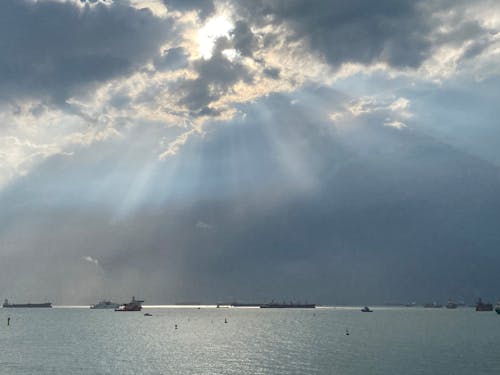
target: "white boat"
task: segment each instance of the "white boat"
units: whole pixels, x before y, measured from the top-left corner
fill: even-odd
[[[92,309],[115,309],[119,307],[120,305],[121,304],[110,302],[112,301],[107,300],[103,300],[98,303],[91,306],[89,307]]]

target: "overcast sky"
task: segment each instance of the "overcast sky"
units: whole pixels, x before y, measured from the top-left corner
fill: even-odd
[[[57,304],[89,304],[106,297],[121,302],[134,294],[150,303],[294,300],[338,304],[369,304],[393,302],[495,299],[500,296],[500,123],[500,3],[495,0],[221,0],[2,0],[0,12],[0,296],[16,301],[50,300]]]

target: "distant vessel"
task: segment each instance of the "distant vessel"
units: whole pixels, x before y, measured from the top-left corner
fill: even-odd
[[[52,304],[50,302],[42,303],[36,303],[16,304],[10,304],[6,298],[2,306],[4,308],[52,308]]]
[[[143,300],[136,300],[133,296],[131,302],[127,303],[124,304],[115,309],[115,311],[120,312],[137,311],[141,311],[142,307]]]
[[[485,303],[479,298],[476,304],[475,309],[475,310],[479,312],[488,311],[493,311],[493,305],[490,303]]]
[[[424,308],[442,308],[443,306],[437,302],[435,301],[431,303],[428,303],[424,304]]]
[[[458,305],[458,304],[451,300],[448,300],[447,305],[446,303],[446,308],[449,309],[456,309]]]
[[[276,303],[272,302],[268,304],[262,304],[258,307],[263,308],[314,308],[317,306],[314,304],[309,304],[289,303]]]
[[[361,310],[361,312],[373,312],[373,310],[371,310],[368,306],[364,306]]]
[[[110,301],[106,300],[102,300],[98,303],[90,306],[90,309],[115,309],[121,306],[119,305],[121,304],[114,303]]]
[[[238,302],[234,302],[230,304],[232,305],[230,306],[237,307],[259,307],[262,305],[259,303],[246,303]]]

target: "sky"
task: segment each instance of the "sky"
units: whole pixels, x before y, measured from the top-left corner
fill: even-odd
[[[3,0],[0,7],[0,295],[15,302],[49,300],[57,304],[92,304],[103,297],[122,302],[134,295],[149,303],[305,301],[324,304],[373,304],[456,300],[471,302],[479,296],[493,301],[500,297],[500,147],[500,106],[500,2],[493,0],[252,0]]]

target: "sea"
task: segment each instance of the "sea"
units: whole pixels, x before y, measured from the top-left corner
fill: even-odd
[[[200,308],[178,307],[146,308],[141,312],[115,312],[111,310],[92,310],[88,308],[16,309],[0,309],[0,374],[12,375],[23,374],[213,374],[364,374],[465,374],[500,374],[500,316],[493,312],[475,312],[473,308],[443,309],[373,307],[373,313],[362,313],[359,308],[333,307],[301,309],[218,308],[205,306]],[[10,326],[6,321],[10,315]]]

